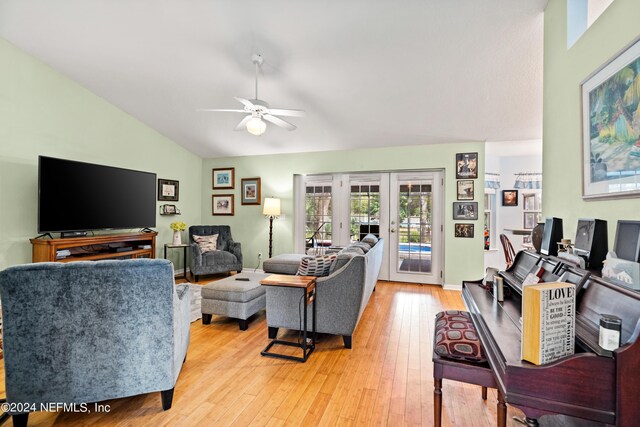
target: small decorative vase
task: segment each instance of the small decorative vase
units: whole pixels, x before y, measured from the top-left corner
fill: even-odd
[[[180,245],[182,244],[181,239],[181,232],[179,231],[174,231],[173,238],[173,245]]]
[[[533,229],[531,235],[531,237],[532,243],[536,251],[536,253],[540,253],[542,242],[544,231],[544,223],[538,223]]]

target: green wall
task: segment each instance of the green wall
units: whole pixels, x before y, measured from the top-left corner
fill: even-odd
[[[202,189],[202,218],[204,223],[217,224],[227,224],[231,226],[234,239],[243,243],[244,266],[251,269],[257,265],[257,254],[261,251],[266,258],[268,251],[268,222],[262,214],[262,206],[242,206],[240,202],[240,182],[241,178],[260,177],[262,181],[262,197],[277,197],[282,199],[282,208],[285,218],[274,221],[274,254],[293,252],[294,245],[293,188],[293,174],[308,174],[413,169],[445,169],[445,265],[445,284],[460,285],[463,279],[475,279],[483,277],[483,253],[482,220],[475,221],[475,237],[471,239],[453,237],[452,202],[456,201],[455,154],[462,152],[479,152],[479,159],[484,159],[484,143],[459,143],[356,150],[208,159],[203,162]],[[235,195],[235,216],[218,217],[211,214],[211,194],[225,194],[231,192]],[[212,190],[212,168],[235,167],[235,187],[234,191]],[[483,211],[483,180],[479,178],[476,182],[475,192],[480,211]],[[479,167],[479,175],[484,176],[484,165],[481,160]]]
[[[184,149],[114,106],[10,44],[5,39],[0,39],[0,151],[0,268],[31,261],[31,246],[28,240],[37,234],[37,155],[44,155],[153,172],[160,178],[180,180],[180,201],[175,203],[184,213],[180,216],[158,216],[156,229],[159,233],[157,255],[162,256],[160,247],[172,239],[169,223],[176,219],[191,223],[199,222],[201,215],[201,191],[202,159]],[[181,254],[176,252],[172,257],[178,265],[182,265]]]
[[[544,190],[543,215],[561,217],[564,221],[564,233],[566,237],[574,239],[578,217],[606,219],[609,227],[609,247],[613,244],[617,219],[640,219],[640,199],[585,201],[581,198],[582,180],[582,168],[580,83],[619,51],[639,36],[640,0],[616,0],[568,51],[566,42],[567,28],[567,0],[550,0],[545,12],[544,47],[544,115],[543,138],[543,166]]]

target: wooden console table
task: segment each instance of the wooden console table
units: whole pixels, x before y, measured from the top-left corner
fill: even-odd
[[[32,246],[32,262],[56,262],[91,261],[109,259],[155,258],[156,240],[157,232],[142,233],[109,234],[86,237],[50,239],[30,239]],[[60,259],[56,254],[61,250],[69,250],[70,254]]]

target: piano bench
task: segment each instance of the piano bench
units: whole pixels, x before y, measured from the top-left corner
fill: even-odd
[[[433,350],[434,400],[434,427],[441,427],[442,407],[442,380],[447,379],[482,386],[482,399],[487,400],[487,387],[496,388],[498,392],[497,413],[497,426],[506,427],[506,405],[503,395],[497,386],[494,374],[484,357],[482,347],[479,341],[469,313],[458,311],[447,311],[436,314]]]

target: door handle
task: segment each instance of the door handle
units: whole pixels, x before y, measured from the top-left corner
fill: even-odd
[[[393,228],[391,228],[390,231],[391,233],[395,233],[396,230]]]

